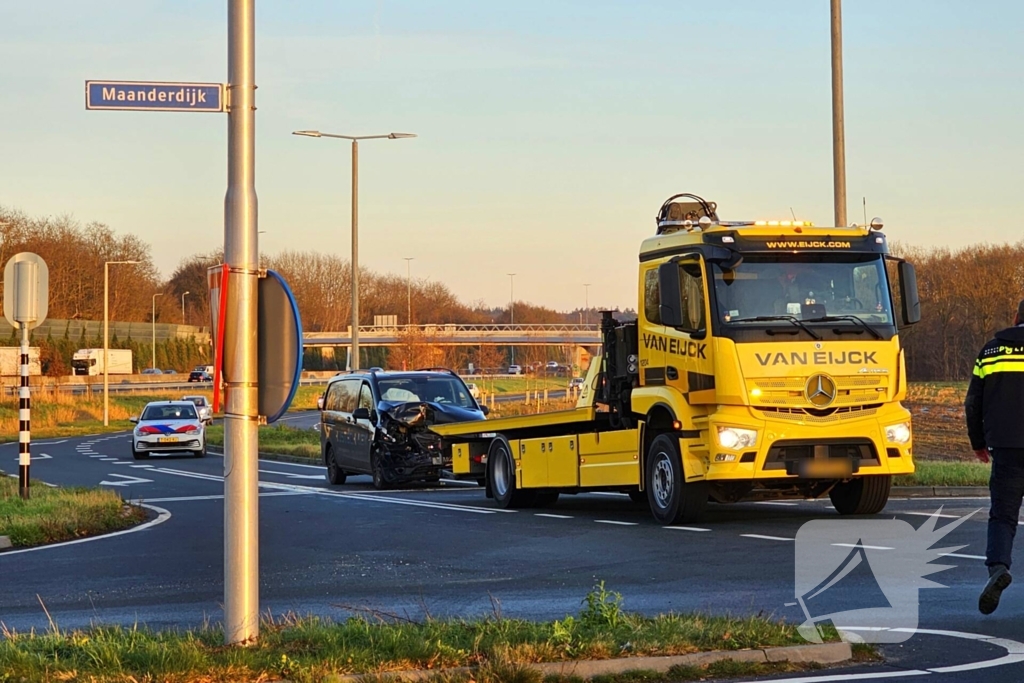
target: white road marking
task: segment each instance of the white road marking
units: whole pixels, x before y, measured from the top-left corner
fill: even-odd
[[[177,497],[157,498],[147,499],[147,502],[174,502],[193,501],[220,500],[224,498],[224,494],[212,495],[190,496]],[[313,495],[305,492],[279,491],[277,492],[268,492],[260,493],[259,497],[302,496]]]
[[[710,532],[711,530],[706,528],[702,528],[683,526],[667,526],[663,528],[669,529],[689,531],[696,532]]]
[[[833,543],[832,546],[838,547],[859,548],[863,549],[882,550],[894,550],[894,547],[877,546],[869,545],[858,544],[842,543]]]
[[[795,502],[783,501],[754,501],[755,504],[767,505],[788,506],[796,506],[799,504]]]
[[[139,507],[144,507],[155,511],[159,514],[157,518],[138,526],[124,530],[96,536],[42,546],[0,552],[0,557],[5,557],[9,555],[45,550],[115,537],[148,529],[164,522],[171,518],[171,513],[165,509],[144,503],[138,503]]]
[[[118,465],[131,465],[131,461],[116,461],[118,462],[114,462],[111,464]]]
[[[896,512],[896,514],[914,515],[917,516],[933,517],[955,519],[961,518],[957,515],[933,513],[914,511],[905,511],[903,512]]]
[[[966,559],[984,560],[987,558],[984,556],[963,554],[953,553],[941,553],[940,556],[945,556]]]
[[[101,456],[101,461],[106,462],[111,462],[119,460],[117,459],[119,458],[105,457]]]
[[[264,463],[270,463],[278,465],[293,467],[312,468],[322,470],[326,468],[322,465],[311,465],[282,461],[261,459],[257,462]],[[211,453],[209,455],[219,457],[224,457],[222,453]]]
[[[540,517],[552,518],[557,519],[573,519],[573,517],[568,515],[564,515],[549,513],[535,513],[535,516]]]
[[[126,486],[145,483],[152,483],[154,480],[145,479],[121,474],[111,473],[107,476],[123,479],[123,481],[108,481],[106,480],[99,482],[99,485],[122,486]]]
[[[134,464],[136,465],[131,465],[132,468],[135,468],[150,469],[154,467],[152,465],[142,464]]]
[[[618,497],[627,495],[628,494],[613,492],[592,492],[593,495],[614,496]]]
[[[761,539],[765,540],[786,541],[794,541],[795,539],[791,538],[772,536],[768,535],[752,534],[740,534],[740,536],[750,538]]]
[[[280,475],[292,479],[304,479],[315,480],[322,479],[325,475],[319,474],[311,475],[292,473],[269,470],[259,469],[258,472],[268,474]]]
[[[628,522],[612,520],[593,520],[597,523],[616,525],[629,526],[635,526],[639,524],[635,522]]]
[[[91,455],[88,457],[93,458],[106,458],[106,456],[97,454],[95,455]]]

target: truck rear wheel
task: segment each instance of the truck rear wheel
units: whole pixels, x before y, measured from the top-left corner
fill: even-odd
[[[669,525],[700,520],[705,510],[708,497],[707,481],[686,482],[677,440],[668,434],[663,434],[656,437],[650,446],[647,457],[646,488],[649,505],[654,518],[663,525]]]
[[[532,492],[519,490],[516,485],[515,464],[507,442],[502,439],[496,439],[492,444],[488,457],[488,466],[487,470],[488,484],[493,497],[502,509],[527,507],[533,500]]]
[[[840,515],[869,515],[879,513],[887,503],[891,486],[891,475],[869,475],[842,482],[833,487],[829,494],[831,502]]]

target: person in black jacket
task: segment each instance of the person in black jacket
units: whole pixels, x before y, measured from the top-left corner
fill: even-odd
[[[1012,328],[1000,331],[984,347],[976,360],[965,403],[968,436],[976,456],[983,463],[993,462],[989,485],[991,502],[986,555],[989,579],[979,598],[979,610],[984,614],[991,614],[998,606],[1002,591],[1013,581],[1010,572],[1012,547],[1024,494],[1024,301],[1020,301]]]

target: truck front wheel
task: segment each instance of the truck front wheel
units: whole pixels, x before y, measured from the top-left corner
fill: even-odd
[[[667,525],[696,521],[701,518],[705,510],[708,497],[707,481],[686,482],[677,440],[666,434],[661,434],[653,440],[647,455],[646,486],[648,501],[652,514],[659,523]]]
[[[833,487],[829,494],[831,502],[840,515],[869,515],[879,513],[887,503],[891,486],[891,475],[872,475],[856,478],[846,482],[842,482]]]

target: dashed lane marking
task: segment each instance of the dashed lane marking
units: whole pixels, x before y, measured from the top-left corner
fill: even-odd
[[[710,532],[712,529],[694,527],[682,526],[676,526],[665,526],[666,529],[679,530],[695,532]]]
[[[788,506],[797,506],[800,504],[796,502],[782,501],[754,501],[755,504],[765,505]]]
[[[612,520],[602,520],[593,520],[597,523],[614,525],[629,526],[636,526],[639,524],[636,522],[628,522]]]
[[[573,519],[573,516],[550,513],[535,513],[534,516],[541,517],[557,519]]]
[[[740,536],[748,538],[752,538],[765,540],[784,541],[793,541],[796,540],[792,538],[773,536],[769,535],[751,534],[740,534]]]
[[[942,553],[939,555],[943,556],[959,558],[966,559],[985,560],[987,558],[984,556],[975,555],[952,553]]]
[[[146,502],[176,502],[193,501],[222,500],[225,496],[222,494],[211,495],[191,496],[158,498],[146,499]],[[277,491],[272,492],[265,492],[258,494],[261,497],[305,496],[313,494],[303,492]]]
[[[891,547],[868,545],[861,544],[841,543],[833,543],[832,546],[839,547],[856,548],[876,550],[895,550],[895,548]]]

